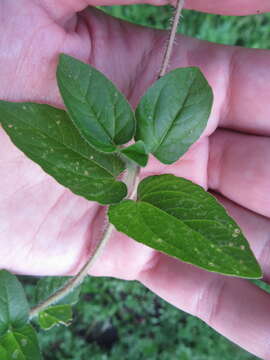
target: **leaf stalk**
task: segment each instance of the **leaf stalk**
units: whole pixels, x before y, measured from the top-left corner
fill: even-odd
[[[67,281],[65,285],[50,296],[43,302],[32,308],[29,315],[30,320],[35,317],[41,312],[45,310],[52,305],[58,302],[66,296],[82,283],[88,274],[89,271],[101,254],[109,240],[114,229],[114,225],[108,223],[103,234],[102,238],[99,242],[94,251],[89,258],[85,264],[76,276]],[[126,184],[128,188],[128,198],[133,199],[136,195],[137,186],[139,181],[139,175],[140,167],[130,162],[127,165],[127,170],[125,178],[123,180]]]
[[[101,240],[98,244],[96,248],[88,260],[76,276],[67,281],[65,285],[45,300],[45,301],[34,307],[30,311],[29,318],[31,319],[38,315],[41,312],[45,310],[52,305],[58,302],[66,296],[82,283],[86,276],[87,276],[90,269],[96,261],[102,252],[110,238],[111,234],[115,227],[111,224],[107,224],[106,228],[104,232]]]

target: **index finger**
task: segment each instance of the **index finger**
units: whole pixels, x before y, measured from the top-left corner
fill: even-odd
[[[224,1],[210,0],[186,0],[186,8],[209,13],[228,15],[241,15],[258,14],[270,11],[270,4],[269,0],[228,0]]]
[[[189,9],[216,14],[233,15],[239,15],[258,14],[270,11],[270,4],[269,0],[228,0],[224,1],[210,0],[186,0],[185,7]],[[47,8],[54,8],[54,13],[61,14],[70,15],[87,7],[88,5],[93,6],[103,6],[122,5],[141,4],[143,3],[157,6],[168,5],[175,5],[178,0],[70,0],[63,2],[56,3],[49,0],[42,0],[41,5]]]
[[[210,0],[186,0],[186,8],[209,13],[229,15],[242,15],[257,14],[270,11],[270,4],[269,0],[228,0],[224,1]],[[89,0],[90,5],[126,5],[138,3],[146,3],[158,6],[171,4],[174,5],[176,4],[177,0],[101,0]]]

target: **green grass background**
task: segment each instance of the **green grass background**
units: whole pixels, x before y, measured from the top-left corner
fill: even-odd
[[[257,48],[270,48],[269,37],[269,29],[270,13],[251,16],[239,17],[214,15],[201,13],[193,11],[184,10],[179,32],[183,34],[214,42],[231,45],[236,45]],[[167,29],[172,10],[170,6],[157,7],[146,5],[131,5],[127,6],[119,6],[103,7],[103,10],[116,17],[142,25],[163,29]]]
[[[178,310],[166,303],[136,282],[124,282],[119,280],[104,278],[89,278],[83,286],[82,302],[74,308],[74,322],[69,328],[59,327],[48,332],[40,331],[39,336],[43,351],[45,360],[109,360],[223,360],[253,360],[258,359],[234,345],[211,329],[201,321]],[[269,48],[269,28],[270,14],[242,17],[232,17],[204,14],[191,11],[184,11],[180,32],[187,35],[219,43],[257,48]],[[132,6],[117,6],[104,8],[104,10],[115,16],[143,25],[166,29],[172,10],[167,6],[158,8],[146,5],[134,5]],[[29,298],[33,297],[34,285],[33,280],[27,280],[27,290]]]

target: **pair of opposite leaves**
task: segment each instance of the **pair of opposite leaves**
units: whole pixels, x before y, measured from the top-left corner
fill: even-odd
[[[36,162],[59,182],[80,196],[105,204],[119,203],[127,194],[126,185],[116,179],[125,169],[124,157],[142,166],[146,165],[150,153],[165,164],[170,164],[178,160],[200,136],[207,123],[213,100],[212,90],[198,68],[184,68],[174,70],[156,82],[143,96],[134,114],[126,99],[106,77],[95,69],[67,55],[61,55],[57,71],[58,84],[67,112],[43,104],[0,102],[0,116],[3,127],[16,145],[29,157]],[[138,202],[128,201],[112,206],[109,212],[109,218],[118,230],[151,247],[208,270],[238,276],[256,278],[261,277],[261,270],[239,228],[212,196],[190,181],[169,175],[146,178],[141,184],[141,188],[145,188],[145,180],[149,194]],[[123,149],[122,145],[130,141],[134,135],[136,143]],[[153,189],[156,189],[153,202]]]
[[[143,166],[147,164],[148,154],[151,153],[164,163],[169,164],[178,160],[199,137],[206,125],[212,104],[212,90],[198,68],[177,69],[158,81],[146,92],[136,110],[136,123],[135,115],[126,99],[119,91],[105,76],[95,69],[67,55],[61,55],[57,71],[58,85],[68,112],[46,105],[27,103],[11,103],[1,102],[0,107],[3,125],[15,144],[62,184],[70,188],[73,192],[86,198],[104,204],[118,203],[126,196],[127,190],[124,183],[117,181],[117,177],[125,170],[125,163],[122,154]],[[137,142],[125,148],[121,147],[133,138],[134,134]]]

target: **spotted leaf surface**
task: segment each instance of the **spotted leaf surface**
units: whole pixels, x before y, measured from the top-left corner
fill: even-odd
[[[125,184],[116,180],[116,178],[124,169],[124,163],[115,155],[108,155],[97,151],[92,147],[82,138],[65,111],[44,104],[28,103],[15,103],[0,101],[0,122],[14,144],[30,158],[42,167],[42,169],[52,176],[61,184],[68,188],[76,194],[85,197],[86,199],[95,201],[105,204],[116,203],[125,197],[127,191]]]
[[[39,313],[38,318],[38,322],[41,327],[46,330],[50,329],[56,325],[60,324],[68,326],[72,320],[72,309],[71,305],[76,304],[79,300],[81,286],[79,286],[74,289],[66,296],[60,300],[54,305]],[[54,293],[65,285],[70,278],[71,277],[52,276],[54,277],[43,277],[38,281],[35,292],[36,302],[38,304],[45,300]]]
[[[23,327],[27,323],[29,314],[29,306],[22,286],[18,279],[12,274],[5,270],[1,270],[0,273],[0,335],[3,335],[9,328],[16,329]]]
[[[165,175],[153,176],[147,178],[140,183],[138,190],[138,201],[128,200],[110,207],[109,216],[110,221],[115,225],[116,229],[141,242],[155,249],[194,265],[213,272],[246,278],[258,278],[262,276],[261,270],[242,232],[235,222],[213,196],[206,192],[199,186],[185,179],[168,174]]]
[[[211,111],[213,100],[212,90],[204,76],[198,68],[192,67],[188,68],[179,68],[172,71],[157,81],[146,92],[142,98],[136,110],[137,127],[136,134],[136,140],[142,140],[144,143],[148,152],[152,154],[163,163],[170,164],[178,160],[200,136],[205,128]]]
[[[1,353],[1,347],[3,352],[5,351],[8,360],[42,360],[42,358],[38,342],[37,336],[35,331],[31,325],[27,325],[22,328],[15,330],[9,330],[5,335],[0,338],[0,355]],[[5,356],[3,359],[1,356],[1,360],[5,360]]]
[[[123,95],[109,79],[96,69],[68,55],[61,54],[57,71],[57,75],[58,85],[64,102],[67,108],[69,115],[81,134],[89,144],[101,151],[108,152],[116,151],[118,145],[126,144],[133,137],[135,130],[135,116],[129,104]]]
[[[70,305],[56,305],[50,307],[44,311],[40,312],[38,316],[38,322],[41,327],[45,330],[48,330],[55,326],[60,324],[62,325],[69,326],[72,320],[72,309]]]

